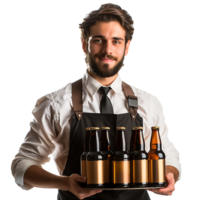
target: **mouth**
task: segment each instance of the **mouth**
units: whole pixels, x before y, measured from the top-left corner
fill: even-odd
[[[114,60],[115,59],[110,59],[106,57],[103,58],[99,57],[99,59],[101,62],[110,63],[108,62],[113,62]]]

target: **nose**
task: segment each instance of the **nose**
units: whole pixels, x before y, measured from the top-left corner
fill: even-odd
[[[105,54],[112,55],[112,42],[111,44],[108,40],[107,43],[106,41],[102,47],[102,53]]]

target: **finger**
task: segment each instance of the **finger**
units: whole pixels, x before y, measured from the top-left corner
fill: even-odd
[[[174,185],[175,181],[174,176],[172,173],[168,173],[167,175],[166,173],[166,178],[167,184],[172,184],[173,183]]]
[[[174,191],[171,186],[169,187],[169,186],[163,189],[161,189],[149,190],[150,193],[158,194],[167,194],[173,192],[174,192]],[[162,196],[163,196],[164,195],[162,195]]]
[[[78,182],[86,182],[87,178],[83,176],[78,175],[74,177],[74,180]]]
[[[161,189],[160,188],[158,192],[164,194],[168,194],[166,193],[173,192],[175,190],[173,185],[169,184],[171,185],[169,185],[165,188]]]
[[[175,189],[175,182],[174,177],[172,173],[170,173],[166,175],[166,178],[168,183],[166,188],[163,188],[159,189],[159,192],[164,193],[173,192]]]
[[[156,193],[160,195],[171,196],[172,194],[172,192],[167,192],[169,193]]]
[[[103,191],[101,190],[95,190],[94,192],[98,193]]]
[[[148,188],[148,191],[155,192],[153,193],[159,194],[158,191],[159,190],[149,190]]]
[[[171,195],[172,193],[175,189],[175,182],[173,174],[167,174],[166,177],[168,184],[166,188],[156,189],[149,189],[147,190],[153,192],[157,194],[167,195]]]
[[[82,189],[86,192],[85,193],[91,192],[89,193],[93,192],[91,193],[98,193],[103,191],[101,190],[94,190]]]
[[[168,196],[166,197],[173,196],[174,196],[174,192],[170,192],[166,194],[162,194],[160,195],[165,197]]]

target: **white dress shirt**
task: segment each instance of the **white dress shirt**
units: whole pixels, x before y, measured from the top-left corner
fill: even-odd
[[[64,88],[40,98],[37,102],[32,112],[36,120],[30,123],[30,130],[21,146],[19,151],[12,163],[11,169],[16,183],[24,189],[27,190],[31,188],[24,184],[23,181],[24,173],[30,166],[35,165],[42,167],[42,164],[44,164],[50,160],[49,155],[53,153],[53,157],[60,175],[63,173],[67,160],[69,152],[70,132],[70,124],[73,113],[71,82],[64,87]],[[138,98],[138,112],[143,119],[143,130],[145,142],[145,147],[147,154],[150,149],[151,129],[152,126],[159,126],[162,144],[162,148],[166,156],[166,165],[171,165],[178,169],[179,173],[179,180],[180,178],[181,167],[179,160],[179,154],[175,147],[168,139],[168,129],[165,123],[161,104],[160,103],[157,98],[141,90],[131,86],[135,94]],[[83,112],[88,113],[100,113],[100,106],[101,94],[97,91],[102,85],[90,76],[87,71],[83,77]],[[118,74],[114,82],[109,86],[113,89],[109,90],[108,96],[113,106],[114,114],[128,113],[128,105],[122,89],[122,82]]]

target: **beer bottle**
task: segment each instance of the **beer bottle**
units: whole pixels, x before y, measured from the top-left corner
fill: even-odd
[[[106,187],[112,187],[112,166],[113,152],[111,151],[110,144],[109,132],[110,128],[108,127],[101,127],[101,151],[102,151],[105,156],[106,154],[107,159],[107,163],[106,168],[108,169],[106,169],[107,171],[105,179],[106,181]]]
[[[86,157],[89,152],[89,148],[90,134],[90,128],[86,128],[85,130],[86,132],[86,136],[84,146],[84,150],[80,158],[81,164],[81,175],[87,177],[86,168],[87,164],[86,166]],[[84,183],[82,185],[83,187],[87,187],[85,186],[88,184]]]
[[[149,186],[158,187],[162,187],[166,185],[165,170],[165,155],[163,151],[162,150],[162,145],[159,132],[159,127],[157,126],[155,126],[150,129],[152,129],[152,133],[150,145],[150,150],[148,153],[149,174]]]
[[[127,149],[126,139],[125,132],[125,127],[117,127],[117,135],[115,145],[115,152],[113,158],[112,164],[113,172],[113,185],[114,187],[118,187],[125,188],[130,186],[130,158]]]
[[[143,127],[136,127],[132,128],[131,142],[130,146],[131,146],[130,156],[131,170],[131,187],[144,187],[148,186],[148,155],[146,151],[145,150],[145,145],[143,135]]]
[[[89,147],[89,152],[86,157],[87,165],[87,187],[90,188],[100,188],[105,187],[105,183],[106,165],[106,156],[100,151],[100,147],[99,132],[98,134],[99,128],[97,127],[91,127],[90,129],[91,133]]]

